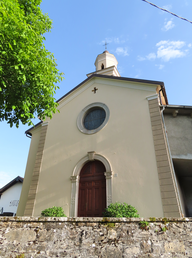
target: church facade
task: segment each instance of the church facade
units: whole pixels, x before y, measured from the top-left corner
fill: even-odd
[[[101,217],[104,210],[109,204],[116,202],[125,202],[135,207],[141,217],[179,217],[185,215],[185,202],[178,178],[182,171],[176,174],[165,124],[165,107],[169,106],[163,82],[155,81],[134,79],[121,77],[117,69],[117,61],[114,55],[105,50],[95,61],[96,71],[87,75],[88,78],[64,96],[58,100],[60,113],[54,114],[52,119],[47,119],[25,132],[31,138],[31,142],[22,191],[17,214],[19,216],[40,216],[42,210],[54,206],[61,206],[67,216],[74,217],[80,216],[87,217]],[[167,112],[168,124],[169,117],[171,113]]]

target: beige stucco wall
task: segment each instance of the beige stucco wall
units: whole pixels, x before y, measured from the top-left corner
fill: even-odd
[[[41,127],[40,126],[34,130],[33,131],[33,136],[31,141],[29,153],[27,163],[23,184],[22,188],[21,195],[17,211],[17,216],[22,216],[24,213],[27,200],[32,177],[33,171],[35,164],[36,154],[37,152],[40,135],[40,131]]]
[[[60,113],[55,114],[53,118],[49,121],[48,126],[42,163],[34,212],[34,216],[39,216],[43,209],[53,206],[62,206],[67,216],[69,215],[71,192],[71,183],[70,178],[76,165],[89,151],[93,151],[104,156],[110,163],[114,174],[118,175],[112,179],[112,201],[126,202],[136,207],[140,215],[145,217],[150,216],[163,216],[163,212],[162,207],[154,148],[151,127],[147,97],[156,93],[156,86],[136,83],[105,79],[95,78],[83,85],[73,92],[60,102]],[[78,130],[76,123],[77,117],[82,109],[93,102],[101,102],[106,104],[110,111],[110,117],[107,125],[98,133],[91,135],[85,135]],[[32,170],[33,162],[38,142],[38,135],[33,134],[32,140],[26,172],[26,177],[24,184],[25,190],[30,181],[30,174]],[[99,88],[96,94],[91,91],[95,87]],[[25,202],[22,200],[23,205],[18,212],[21,213]]]

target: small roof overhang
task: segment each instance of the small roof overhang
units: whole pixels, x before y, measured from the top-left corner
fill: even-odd
[[[177,116],[173,114],[185,115],[189,115],[192,116],[192,106],[182,105],[168,105],[164,106],[161,106],[162,109],[164,107],[165,108],[163,112],[166,116],[166,114],[171,114],[175,116]]]
[[[0,189],[0,194],[1,196],[3,192],[4,192],[12,186],[19,182],[23,183],[23,178],[19,176],[17,177],[11,181],[10,182]]]
[[[98,70],[94,72],[87,74],[87,77],[89,77],[94,74],[100,74],[105,75],[116,76],[120,77],[120,75],[116,67],[117,66],[111,66],[100,70]]]

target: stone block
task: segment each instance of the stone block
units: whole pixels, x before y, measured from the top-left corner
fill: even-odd
[[[9,232],[5,234],[5,236],[8,242],[9,241],[24,242],[35,241],[36,239],[36,232],[33,230],[13,230],[9,231]]]
[[[111,239],[116,239],[117,235],[117,232],[116,231],[112,229],[113,230],[109,230],[108,233],[108,238]]]
[[[101,253],[103,255],[100,257],[105,258],[122,258],[122,252],[117,248],[112,246],[108,246],[104,248]]]
[[[133,247],[128,248],[125,250],[125,254],[132,255],[130,254],[135,255],[140,253],[140,248],[136,246],[131,246]]]
[[[165,242],[164,248],[166,253],[171,253],[173,252],[179,254],[177,253],[184,254],[185,254],[185,248],[184,243],[177,240],[169,242]]]
[[[151,240],[146,240],[148,241],[145,240],[143,241],[141,241],[140,245],[142,252],[147,253],[151,253],[152,251],[151,244]]]

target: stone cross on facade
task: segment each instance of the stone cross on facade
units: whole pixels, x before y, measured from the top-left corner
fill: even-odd
[[[98,89],[99,88],[93,87],[95,88],[91,91],[94,92],[94,95]]]

